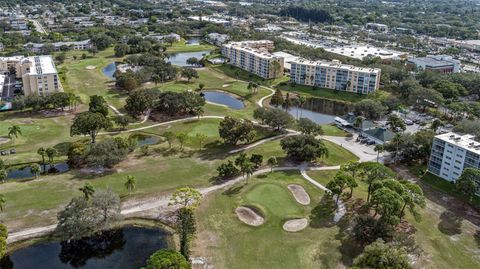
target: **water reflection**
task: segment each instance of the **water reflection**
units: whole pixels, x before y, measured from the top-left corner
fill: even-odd
[[[142,267],[150,255],[157,250],[168,247],[168,239],[169,235],[163,230],[152,228],[130,227],[108,231],[96,236],[82,240],[69,243],[63,242],[45,242],[37,243],[25,248],[20,249],[14,252],[0,261],[0,269],[70,269],[74,268],[93,269],[102,269],[106,268],[115,269],[137,269]]]

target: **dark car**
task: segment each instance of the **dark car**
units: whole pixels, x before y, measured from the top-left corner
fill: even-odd
[[[5,151],[1,151],[0,154],[3,155],[7,155],[7,152]]]
[[[10,149],[10,154],[15,154],[16,152],[16,150],[14,149]]]

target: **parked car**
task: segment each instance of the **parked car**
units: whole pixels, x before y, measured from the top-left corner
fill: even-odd
[[[377,143],[373,140],[368,140],[367,143],[367,145],[373,145]]]
[[[16,150],[14,149],[10,149],[10,154],[15,154],[16,152]]]
[[[5,151],[1,151],[0,154],[3,155],[7,155],[7,152]]]
[[[405,119],[404,121],[406,125],[412,125],[415,123],[413,121],[409,119]]]

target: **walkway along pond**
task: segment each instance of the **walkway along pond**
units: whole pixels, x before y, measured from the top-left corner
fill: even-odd
[[[100,235],[80,240],[74,244],[68,244],[64,242],[53,241],[41,242],[32,245],[15,251],[11,254],[3,258],[0,262],[0,269],[27,269],[32,268],[43,269],[71,269],[75,268],[90,269],[138,269],[145,265],[145,263],[149,256],[159,249],[168,248],[169,235],[166,231],[156,228],[148,228],[128,226],[123,228],[104,232]]]

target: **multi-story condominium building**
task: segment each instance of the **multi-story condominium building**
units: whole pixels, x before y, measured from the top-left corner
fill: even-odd
[[[87,50],[91,48],[92,48],[92,44],[90,40],[89,39],[87,40],[79,41],[63,42],[59,42],[51,43],[52,47],[54,51],[59,51],[63,49],[64,47],[73,50]],[[47,43],[28,43],[24,45],[24,48],[28,50],[36,53],[41,52]]]
[[[6,74],[7,73],[11,73],[14,69],[15,71],[16,78],[22,79],[24,92],[25,96],[28,96],[36,94],[42,96],[57,92],[63,91],[63,88],[59,80],[57,71],[55,65],[51,56],[33,56],[31,57],[15,56],[13,57],[0,57],[0,73]]]
[[[428,169],[428,171],[450,182],[455,182],[462,173],[465,168],[480,168],[480,143],[475,141],[473,135],[461,135],[451,132],[435,136],[433,141],[430,159]],[[480,196],[480,182],[477,182],[477,188],[476,193]]]
[[[331,62],[319,61],[297,60],[299,61],[291,62],[291,69],[290,73],[291,77],[291,81],[297,84],[326,88],[356,93],[367,94],[374,92],[379,88],[381,71],[380,69],[358,67],[350,65],[345,65],[336,60]]]
[[[252,41],[234,42],[226,44],[222,46],[222,55],[230,60],[230,64],[231,64],[265,79],[277,78],[283,76],[284,68],[284,58],[272,54],[268,51],[274,48],[273,42],[268,40],[260,40],[258,41]]]
[[[448,55],[428,55],[425,57],[412,57],[408,58],[408,64],[414,65],[423,70],[428,70],[437,71],[443,73],[460,72],[460,61],[455,59]]]

